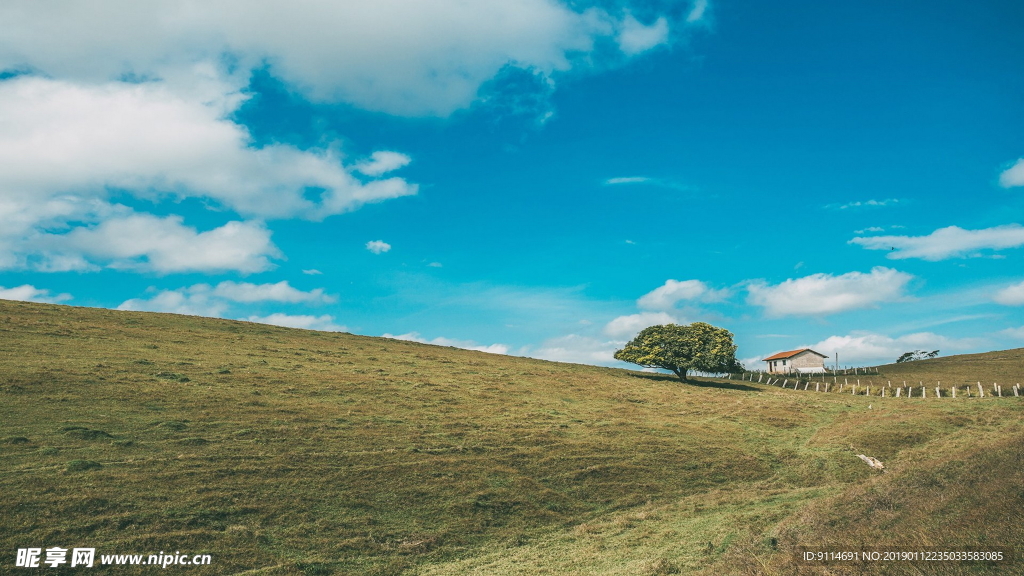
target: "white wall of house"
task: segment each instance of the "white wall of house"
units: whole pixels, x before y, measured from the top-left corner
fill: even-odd
[[[768,372],[781,374],[798,372],[799,373],[822,373],[825,371],[824,366],[824,357],[809,351],[804,351],[789,358],[776,360],[768,361]]]

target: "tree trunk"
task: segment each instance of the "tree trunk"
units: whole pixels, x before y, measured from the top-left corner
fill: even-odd
[[[688,370],[684,368],[674,368],[672,370],[682,382],[687,382],[687,374]]]

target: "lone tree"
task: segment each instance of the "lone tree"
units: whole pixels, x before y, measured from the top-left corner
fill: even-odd
[[[651,368],[660,368],[672,371],[685,383],[689,371],[715,372],[731,372],[742,368],[735,357],[736,347],[733,342],[733,333],[700,321],[689,325],[681,325],[671,324],[652,326],[643,330],[621,350],[616,351],[613,358]]]
[[[896,361],[896,363],[902,363],[926,359],[934,358],[938,356],[939,350],[928,352],[921,350],[917,350],[912,352],[907,352],[901,355]]]

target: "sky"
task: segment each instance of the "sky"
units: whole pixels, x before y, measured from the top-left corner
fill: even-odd
[[[1024,4],[1016,1],[848,2],[721,0],[474,0],[137,2],[130,0],[55,2],[9,0],[0,5],[0,299],[196,315],[402,339],[560,361],[622,367],[611,355],[640,330],[652,324],[706,322],[731,330],[747,367],[778,351],[810,347],[844,366],[879,365],[919,348],[945,355],[1024,347]]]

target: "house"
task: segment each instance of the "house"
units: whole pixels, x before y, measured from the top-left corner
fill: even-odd
[[[806,373],[824,373],[825,369],[824,362],[826,356],[810,349],[799,349],[791,351],[783,352],[768,357],[762,360],[768,363],[768,372],[775,374]]]

